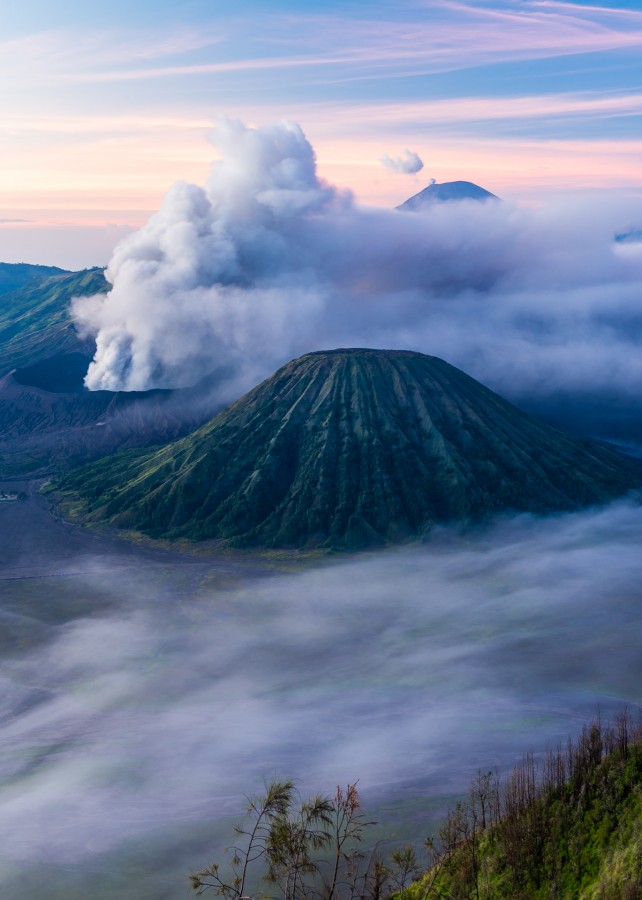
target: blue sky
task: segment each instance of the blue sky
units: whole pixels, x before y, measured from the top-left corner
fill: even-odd
[[[27,1],[3,11],[0,32],[0,67],[5,90],[0,101],[4,125],[0,174],[0,219],[27,219],[26,224],[3,224],[4,257],[41,244],[38,236],[55,228],[113,229],[108,236],[143,223],[175,179],[203,182],[215,153],[206,136],[218,115],[233,115],[256,125],[288,117],[300,123],[316,149],[320,174],[354,193],[361,202],[392,206],[422,187],[428,178],[472,180],[515,202],[532,203],[551,192],[602,189],[637,191],[642,181],[642,3],[629,2],[556,2],[552,0],[425,0],[421,2],[338,3],[262,2],[113,2],[106,4]],[[418,152],[427,165],[419,175],[395,175],[379,165],[381,154],[397,155],[407,148]]]

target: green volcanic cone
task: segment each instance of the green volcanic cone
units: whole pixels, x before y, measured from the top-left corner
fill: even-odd
[[[459,370],[437,358],[413,352],[349,349],[312,353],[290,362],[194,433],[159,450],[125,452],[74,472],[58,486],[77,495],[87,517],[158,537],[200,539],[217,538],[238,546],[354,548],[408,540],[427,533],[434,523],[478,521],[503,510],[549,513],[605,502],[642,483],[642,463],[621,456],[597,444],[578,441],[537,422]]]

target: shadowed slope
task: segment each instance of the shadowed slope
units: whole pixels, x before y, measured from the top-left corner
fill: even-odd
[[[0,478],[33,477],[62,472],[127,448],[164,444],[189,433],[211,417],[221,407],[209,398],[206,381],[187,389],[131,392],[89,391],[83,388],[82,380],[87,366],[87,359],[82,353],[70,353],[40,361],[32,366],[16,370],[0,379]]]
[[[154,537],[218,538],[244,545],[351,548],[406,540],[426,533],[435,522],[471,521],[508,509],[543,513],[607,501],[642,482],[642,465],[596,445],[576,441],[532,419],[459,370],[438,359],[413,352],[351,349],[313,353],[291,362],[193,434],[158,451],[123,453],[73,473],[58,485],[79,497],[87,517],[142,531]]]

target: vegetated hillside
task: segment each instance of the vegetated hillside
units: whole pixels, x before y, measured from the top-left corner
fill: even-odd
[[[459,803],[451,812],[436,838],[427,842],[434,863],[421,879],[403,892],[403,900],[426,900],[441,897],[487,900],[548,900],[552,898],[575,900],[635,900],[642,897],[642,729],[639,722],[632,725],[626,712],[617,717],[614,728],[603,728],[598,720],[584,730],[577,742],[548,753],[542,765],[537,765],[531,753],[501,785],[491,772],[478,774],[471,787],[468,801]]]
[[[440,359],[413,352],[349,349],[312,353],[291,362],[190,436],[157,451],[119,454],[64,477],[57,486],[79,502],[78,510],[91,521],[104,521],[156,537],[200,539],[216,538],[246,546],[350,549],[403,541],[426,534],[435,523],[476,521],[506,509],[547,513],[607,501],[642,483],[642,464],[591,443],[577,441],[532,419],[470,377]]]
[[[473,183],[465,181],[457,181],[438,184],[433,183],[395,208],[402,211],[419,211],[440,203],[453,201],[472,200],[478,202],[492,201],[502,202],[497,196]]]
[[[423,842],[430,858],[427,869],[413,843],[387,853],[376,846],[368,852],[373,823],[364,811],[355,784],[337,788],[333,796],[315,795],[304,801],[289,780],[268,782],[265,794],[250,799],[245,820],[235,827],[234,857],[220,860],[188,876],[197,896],[208,892],[234,900],[242,900],[251,885],[269,885],[269,896],[291,900],[319,897],[329,900],[437,900],[551,900],[632,900],[642,897],[642,727],[625,709],[607,729],[597,720],[583,730],[578,739],[547,753],[540,762],[531,753],[505,778],[478,769],[466,800],[459,801],[434,836]]]
[[[15,264],[5,263],[0,263],[0,294],[21,288],[30,283],[41,280],[46,277],[70,274],[68,271],[60,268],[22,263]]]
[[[110,288],[100,268],[72,273],[65,273],[29,279],[21,286],[0,294],[0,377],[15,368],[30,366],[40,360],[71,352],[82,352],[87,358],[88,365],[95,348],[91,342],[82,342],[75,331],[70,314],[71,299],[75,296],[84,296],[106,291]]]
[[[70,353],[43,360],[0,378],[0,478],[33,477],[60,472],[122,449],[162,444],[187,434],[209,419],[218,407],[207,401],[206,385],[191,389],[133,392],[87,391],[82,384],[88,359],[81,353]]]

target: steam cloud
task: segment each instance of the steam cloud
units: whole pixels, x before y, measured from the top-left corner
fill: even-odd
[[[391,157],[385,153],[380,159],[381,164],[393,173],[402,174],[416,174],[424,167],[424,163],[416,152],[406,149],[401,156]]]
[[[219,372],[216,401],[232,400],[293,357],[315,349],[355,346],[413,349],[443,357],[512,399],[551,402],[560,397],[605,396],[630,409],[637,403],[642,377],[642,245],[613,241],[626,223],[642,221],[640,199],[604,195],[599,201],[576,199],[530,211],[500,203],[442,202],[419,214],[359,206],[350,197],[317,178],[314,151],[298,126],[287,122],[256,129],[228,119],[220,121],[213,137],[222,154],[204,188],[180,182],[170,189],[159,212],[139,231],[118,244],[106,274],[113,287],[107,295],[75,300],[75,318],[82,332],[96,336],[97,350],[85,381],[90,389],[141,389],[192,385],[213,370]]]

